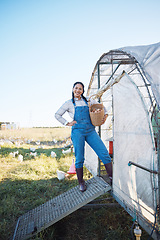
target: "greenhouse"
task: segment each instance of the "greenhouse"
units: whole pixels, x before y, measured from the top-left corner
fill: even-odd
[[[106,107],[108,113],[108,117],[104,125],[96,127],[97,131],[107,147],[112,157],[113,165],[113,176],[112,193],[114,197],[127,211],[150,235],[154,239],[160,239],[160,231],[159,227],[160,217],[159,207],[160,199],[160,177],[159,173],[160,165],[160,43],[144,46],[126,47],[110,51],[102,55],[97,62],[93,71],[89,85],[87,95],[91,97],[96,98]],[[103,175],[103,165],[91,148],[87,144],[86,149],[85,165],[94,176],[99,176]]]

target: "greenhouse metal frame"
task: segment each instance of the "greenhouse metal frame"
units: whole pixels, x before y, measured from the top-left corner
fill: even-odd
[[[96,127],[97,131],[108,148],[111,139],[113,142],[113,186],[112,193],[115,198],[140,225],[155,239],[160,239],[159,231],[160,215],[159,207],[160,199],[160,176],[159,172],[160,166],[160,76],[160,43],[148,45],[149,46],[128,47],[109,51],[101,56],[95,65],[88,88],[87,95],[91,96],[97,93],[101,88],[105,88],[108,84],[119,76],[123,74],[119,83],[114,84],[97,100],[102,101],[108,112],[108,117],[106,123],[100,127]],[[92,161],[96,159],[95,154],[90,149],[88,145],[86,148],[86,156],[85,165],[90,170],[93,175],[103,175],[103,165],[98,158],[94,166]],[[127,173],[130,178],[125,180],[122,176],[123,168],[127,169]],[[137,121],[137,125],[132,128],[131,124]],[[121,142],[126,142],[124,146],[121,147]],[[141,184],[142,178],[145,185]],[[88,156],[90,156],[91,161],[88,160]],[[127,101],[130,106],[127,108]],[[146,151],[145,145],[144,141],[146,141]],[[123,161],[123,155],[126,160]],[[122,160],[119,161],[120,155]],[[122,131],[122,128],[127,130]],[[147,190],[145,194],[145,187]],[[138,110],[136,112],[136,106]],[[128,116],[128,122],[126,119]],[[133,101],[135,101],[135,106]],[[123,104],[125,109],[123,109]],[[136,149],[138,149],[136,154]],[[128,155],[129,159],[127,160]]]

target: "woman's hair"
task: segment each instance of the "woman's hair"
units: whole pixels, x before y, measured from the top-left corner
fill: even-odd
[[[81,96],[86,102],[88,102],[86,98],[83,96],[84,90],[84,84],[81,82],[75,82],[73,85],[73,89],[77,84],[81,84],[83,88],[83,92]],[[72,102],[75,103],[73,90],[72,92]]]

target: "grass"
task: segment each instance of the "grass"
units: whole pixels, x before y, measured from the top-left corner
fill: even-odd
[[[66,128],[57,127],[59,128],[25,128],[14,130],[10,130],[0,131],[0,138],[14,139],[14,138],[23,140],[25,139],[29,139],[35,141],[39,140],[42,141],[51,141],[54,139],[59,140],[63,140],[68,137],[70,136],[70,128],[66,127]]]
[[[63,155],[61,150],[64,146],[65,142],[64,139],[70,136],[70,128],[45,129],[23,129],[15,131],[1,131],[0,133],[1,139],[14,139],[13,144],[6,143],[1,146],[0,153],[0,240],[10,240],[13,234],[18,217],[30,210],[44,203],[54,197],[70,189],[78,184],[77,179],[75,175],[70,178],[60,181],[58,180],[56,171],[58,169],[67,172],[72,163],[73,155],[72,152],[66,156]],[[31,239],[42,240],[76,240],[81,239],[86,240],[90,239],[95,240],[119,240],[121,239],[126,240],[130,239],[130,230],[133,222],[131,217],[121,208],[102,208],[98,209],[90,209],[84,210],[80,209],[66,217],[52,226],[39,233]],[[23,162],[19,161],[17,155],[15,158],[11,157],[10,153],[18,150],[23,156]],[[37,157],[30,157],[30,147],[36,147]],[[91,175],[85,167],[84,170],[84,178],[88,179]],[[55,158],[51,158],[50,152],[55,150],[57,157]],[[148,235],[143,230],[143,235],[142,240],[148,239]],[[14,141],[17,140],[23,140],[19,146],[16,146]],[[34,143],[39,140],[44,144],[40,147]],[[25,139],[32,139],[32,144],[26,144]],[[56,139],[59,142],[51,145],[52,138]],[[108,197],[108,194],[107,194],[102,197]]]

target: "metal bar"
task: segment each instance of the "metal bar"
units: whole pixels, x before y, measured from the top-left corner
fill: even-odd
[[[111,102],[112,116],[113,116],[111,120],[112,132],[113,141],[112,139],[113,143],[114,142],[114,106],[113,91],[113,86],[112,86],[111,90],[111,94],[112,104]],[[110,156],[112,159],[112,165],[113,167],[114,159],[114,144],[113,144],[113,148],[112,157],[110,154]],[[112,66],[112,78],[113,80],[113,75],[115,71],[113,73],[113,63]],[[113,170],[111,171],[114,171],[114,167]],[[112,57],[113,59],[113,56]]]
[[[138,88],[142,88],[147,86],[151,86],[151,84],[147,84],[145,85],[138,85],[140,86],[137,85]],[[149,97],[148,96],[148,98],[149,98]]]
[[[100,130],[102,131],[107,131],[105,130],[110,131],[113,129],[109,128],[106,128],[104,129],[104,128]],[[110,116],[112,116],[111,114]]]
[[[129,161],[128,163],[128,167],[129,166],[133,165],[140,168],[151,173],[158,174],[160,174],[160,172],[153,170],[151,170],[138,164],[131,161]]]
[[[18,218],[17,223],[15,229],[14,236],[13,234],[13,239],[11,240],[14,240],[16,236],[16,234],[18,227],[20,219],[21,218]]]
[[[107,102],[111,102],[113,100],[103,100],[103,103]]]
[[[91,203],[91,204],[96,202],[100,203],[98,202],[105,201],[109,201],[115,199],[112,197],[108,197],[106,198],[101,198],[95,199],[89,203]]]
[[[122,63],[127,64],[125,63],[130,64],[135,64],[133,63],[138,62],[133,59],[128,58],[126,59],[120,59],[116,58],[118,59],[112,59],[111,63],[110,61],[102,62],[100,62],[98,63],[103,65],[106,64],[112,64],[110,63],[115,64],[121,64]]]
[[[144,72],[143,69],[139,63],[139,67],[138,64],[135,63],[136,66],[143,80],[147,90],[148,94],[149,95],[150,101],[151,102],[151,106],[153,106],[153,101],[152,101],[152,98],[149,90],[148,85],[145,79],[144,76],[146,77]],[[142,73],[141,72],[142,71]],[[140,67],[140,68],[139,68]],[[141,70],[140,70],[141,69]],[[142,74],[143,73],[143,74]],[[144,75],[144,76],[143,75]],[[147,79],[147,78],[146,79]]]
[[[158,123],[157,130],[158,130],[157,133],[157,155],[158,165],[158,169],[160,169],[160,126]],[[160,192],[160,175],[158,175],[158,182],[159,190]],[[160,211],[158,211],[158,221],[160,224]],[[159,193],[159,197],[158,202],[159,200],[158,204],[158,208],[159,210],[160,202],[160,193]],[[157,115],[155,116],[158,116],[158,112]]]
[[[98,78],[98,90],[100,87],[100,65],[98,64],[97,66],[98,70],[97,68]],[[100,99],[99,100],[100,102]]]
[[[111,64],[111,62],[100,62],[97,64],[103,65],[107,64]],[[113,64],[119,64],[118,60],[117,62],[113,62]]]
[[[108,203],[104,204],[88,204],[84,206],[81,208],[80,209],[80,210],[83,209],[81,210],[86,209],[92,209],[90,208],[98,209],[104,207],[121,207],[120,204],[116,203]]]
[[[118,65],[118,64],[122,65],[131,64],[135,64],[135,61],[132,60],[128,61],[130,60],[126,61],[123,61],[122,60],[118,61],[106,62],[100,62],[99,64],[103,65],[108,64],[113,64],[114,66],[114,64]]]
[[[114,71],[113,70],[113,63],[112,65],[112,73],[110,77],[105,84],[105,85],[109,82],[112,77],[113,79],[113,76],[117,70],[119,68],[120,64],[116,67]]]
[[[97,67],[98,79],[98,90],[100,87],[100,66],[98,63]],[[100,165],[100,160],[98,157],[98,176],[100,176],[100,170],[101,172]],[[101,136],[101,126],[99,126],[98,131],[100,138]],[[99,101],[100,103],[100,98]]]
[[[114,58],[116,57],[112,58],[112,61],[117,60],[125,61],[129,61],[136,62],[134,61],[138,62],[136,60],[132,58],[132,59],[128,57],[126,58]]]

